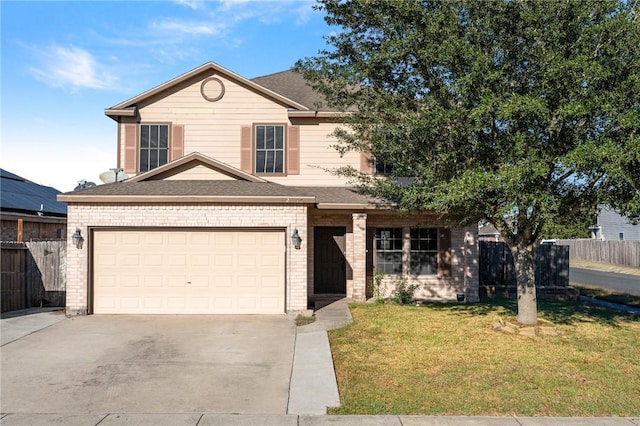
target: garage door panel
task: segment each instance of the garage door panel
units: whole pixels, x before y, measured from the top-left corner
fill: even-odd
[[[120,284],[122,287],[135,288],[139,288],[140,284],[139,279],[142,277],[136,276],[131,276],[123,275],[120,280]]]
[[[211,260],[210,255],[206,254],[195,254],[191,256],[191,265],[196,267],[200,266],[203,267],[207,267],[211,264]]]
[[[264,231],[117,231],[99,230],[94,232],[94,313],[153,314],[271,314],[284,313],[284,232]]]
[[[123,234],[120,238],[120,243],[125,246],[136,246],[140,245],[141,241],[140,242],[141,236],[138,234],[128,233],[130,234]]]
[[[163,299],[162,297],[144,296],[143,301],[143,305],[145,309],[160,310],[165,304],[163,303]],[[136,302],[136,306],[138,306],[137,304]],[[137,303],[137,298],[136,301]]]
[[[143,265],[146,266],[161,266],[163,263],[163,258],[161,254],[144,254],[143,259]]]
[[[244,267],[255,267],[259,266],[257,262],[258,256],[255,254],[240,254],[242,255],[238,255],[238,262],[239,266]]]
[[[156,276],[150,275],[148,276],[144,276],[143,279],[143,284],[145,288],[149,288],[162,287],[163,285],[163,277],[161,276]]]
[[[95,258],[95,264],[98,266],[115,266],[117,262],[117,256],[114,254],[98,254]]]
[[[216,253],[214,257],[214,261],[213,264],[217,267],[225,267],[229,268],[233,266],[234,266],[234,256],[230,254],[226,254]]]
[[[166,277],[167,288],[183,288],[186,286],[186,282],[185,277],[184,275],[170,275]]]

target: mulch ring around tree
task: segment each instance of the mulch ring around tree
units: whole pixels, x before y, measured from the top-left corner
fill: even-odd
[[[547,320],[539,319],[536,325],[527,325],[519,324],[515,318],[506,321],[499,319],[493,326],[494,331],[501,332],[507,334],[513,334],[530,337],[549,336],[559,336],[564,334],[562,330],[558,329],[554,324]]]

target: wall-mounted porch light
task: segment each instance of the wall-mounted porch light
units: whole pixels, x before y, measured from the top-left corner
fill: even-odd
[[[291,236],[291,240],[293,245],[295,249],[300,249],[301,247],[302,239],[299,234],[297,228],[295,228],[292,235]]]
[[[78,249],[82,249],[83,245],[84,239],[79,228],[78,227],[72,236],[72,242],[75,246]]]

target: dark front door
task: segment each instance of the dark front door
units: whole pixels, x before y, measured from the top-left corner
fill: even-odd
[[[314,294],[346,294],[346,260],[345,256],[346,246],[346,227],[314,227]]]

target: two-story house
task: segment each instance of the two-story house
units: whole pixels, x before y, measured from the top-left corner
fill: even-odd
[[[249,80],[213,63],[208,63],[104,111],[117,123],[118,164],[130,179],[64,194],[58,198],[68,203],[67,313],[72,314],[102,313],[145,314],[278,314],[303,310],[324,296],[343,295],[362,302],[371,294],[368,285],[376,268],[384,273],[387,292],[392,289],[396,278],[405,277],[417,285],[416,299],[453,300],[462,292],[470,302],[478,299],[476,227],[450,229],[445,219],[429,213],[402,215],[389,205],[355,192],[344,178],[331,172],[338,167],[350,165],[375,174],[370,155],[353,152],[342,156],[332,147],[337,143],[332,133],[340,123],[340,114],[323,106],[322,99],[295,72],[287,71]],[[84,244],[73,245],[81,235]]]

